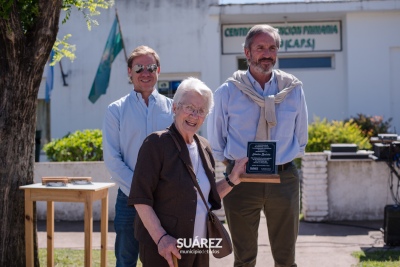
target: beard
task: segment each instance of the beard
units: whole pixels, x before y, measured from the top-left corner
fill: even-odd
[[[251,54],[250,53],[249,66],[250,66],[257,72],[264,74],[268,74],[272,73],[273,68],[275,65],[277,61],[271,58],[262,58],[256,61],[257,60],[253,60],[253,58]],[[264,62],[268,62],[271,63],[267,66],[262,63]]]

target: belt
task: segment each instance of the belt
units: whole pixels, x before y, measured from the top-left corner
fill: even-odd
[[[282,171],[286,170],[290,167],[292,166],[292,161],[281,165],[277,165],[277,169],[278,171]]]
[[[232,160],[225,158],[225,160],[228,164],[229,165],[234,165],[235,164],[235,160]]]

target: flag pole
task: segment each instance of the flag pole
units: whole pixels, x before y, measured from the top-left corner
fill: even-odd
[[[116,16],[118,23],[119,30],[121,35],[121,38],[123,46],[124,54],[126,62],[128,61],[126,50],[123,38],[122,30],[121,29],[120,22],[117,10],[117,8],[115,8]]]

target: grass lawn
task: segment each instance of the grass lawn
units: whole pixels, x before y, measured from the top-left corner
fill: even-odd
[[[84,250],[64,249],[54,249],[54,267],[79,267],[84,266]],[[40,266],[47,266],[47,249],[43,248],[39,250],[39,258]],[[100,266],[100,250],[92,250],[92,267]],[[107,250],[107,266],[116,266],[116,261],[114,253],[114,250]],[[141,267],[143,265],[138,261],[137,267]]]
[[[400,249],[383,248],[379,248],[381,249],[377,249],[366,251],[355,252],[351,254],[359,260],[357,267],[400,267]]]

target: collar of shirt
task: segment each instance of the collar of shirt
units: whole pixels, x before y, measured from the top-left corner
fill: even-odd
[[[157,89],[155,87],[149,97],[149,102],[156,102],[160,95]],[[144,101],[141,93],[136,91],[132,90],[130,94],[133,98],[134,96],[135,101],[139,102],[139,101],[144,103]]]
[[[247,75],[250,81],[253,85],[253,87],[260,95],[265,96],[269,95],[273,95],[277,94],[278,91],[277,82],[275,78],[275,74],[273,70],[272,75],[270,79],[267,83],[264,84],[264,88],[262,88],[260,84],[255,80],[248,68],[247,73]]]

